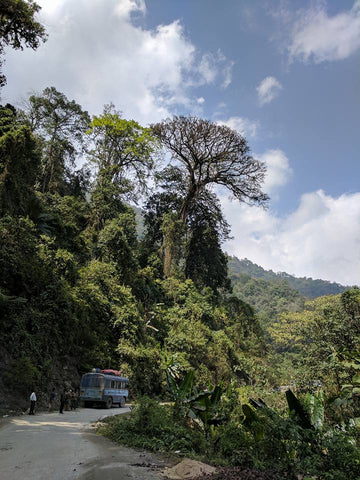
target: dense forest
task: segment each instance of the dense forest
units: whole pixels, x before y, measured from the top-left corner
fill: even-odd
[[[267,272],[252,263],[231,258],[231,276],[227,275],[229,259],[221,247],[231,232],[216,194],[217,185],[228,190],[236,201],[264,207],[269,199],[262,189],[266,167],[252,156],[246,139],[236,131],[201,118],[176,116],[146,127],[123,117],[113,104],[105,105],[102,112],[91,117],[80,105],[53,87],[31,96],[21,110],[7,104],[0,107],[0,335],[0,384],[2,408],[8,408],[16,398],[27,398],[32,387],[45,399],[51,390],[78,384],[81,375],[94,367],[115,368],[131,379],[132,398],[141,402],[126,427],[130,438],[122,438],[124,430],[116,422],[109,425],[108,436],[129,444],[140,437],[139,447],[179,450],[174,438],[183,435],[182,449],[188,453],[204,454],[221,464],[280,470],[292,479],[298,471],[329,479],[359,479],[360,459],[359,449],[360,351],[360,290],[356,288],[346,290],[339,285]],[[174,412],[157,404],[153,398],[174,400]],[[291,386],[285,397],[281,386]]]
[[[331,282],[318,279],[314,279],[305,277],[299,278],[284,272],[278,272],[276,273],[271,270],[266,270],[247,259],[240,260],[236,257],[229,257],[229,274],[233,282],[237,284],[237,275],[245,275],[253,279],[261,279],[270,282],[274,285],[279,283],[286,284],[301,295],[310,299],[326,295],[335,295],[343,292],[350,287],[345,287],[335,282]],[[238,283],[244,284],[243,280]]]
[[[264,350],[259,325],[252,308],[231,294],[227,271],[227,260],[220,245],[230,232],[217,198],[207,187],[227,177],[221,170],[229,167],[220,163],[211,172],[199,173],[200,163],[208,161],[207,141],[213,140],[218,151],[237,147],[238,161],[244,172],[228,187],[236,193],[239,184],[249,189],[247,197],[258,204],[266,200],[260,189],[264,166],[249,156],[245,139],[231,130],[197,118],[176,117],[146,129],[132,120],[124,120],[112,105],[105,106],[102,114],[92,118],[77,104],[52,87],[37,96],[31,96],[26,110],[20,112],[8,104],[1,109],[1,269],[3,273],[1,287],[1,307],[4,326],[1,346],[5,364],[5,379],[10,375],[16,381],[21,371],[21,387],[27,389],[34,383],[50,386],[54,378],[60,379],[58,373],[64,365],[81,373],[97,365],[104,367],[115,366],[132,377],[134,393],[164,393],[163,379],[159,372],[166,356],[175,355],[180,369],[197,368],[202,383],[250,376],[241,359],[250,351],[256,358]],[[139,240],[134,209],[129,206],[143,195],[144,234]],[[159,157],[162,143],[174,152],[174,161],[168,165]],[[194,145],[198,150],[198,158],[190,165],[182,159]],[[150,180],[158,187],[149,191]]]
[[[299,278],[284,272],[276,273],[270,270],[266,270],[247,259],[240,260],[235,256],[228,258],[228,269],[234,294],[242,300],[249,304],[253,307],[262,326],[266,329],[273,321],[277,319],[278,314],[286,312],[299,312],[303,311],[306,300],[314,299],[321,296],[340,294],[351,287],[345,287],[337,283],[317,279],[307,278]]]

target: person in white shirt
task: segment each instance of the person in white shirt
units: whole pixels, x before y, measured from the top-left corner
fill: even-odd
[[[37,399],[35,392],[33,391],[31,395],[30,396],[30,408],[29,415],[34,415],[34,412]]]

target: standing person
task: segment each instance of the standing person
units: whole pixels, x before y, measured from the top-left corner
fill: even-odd
[[[79,406],[79,398],[80,392],[79,394],[79,389],[76,389],[75,391],[74,398],[74,402],[75,408],[76,410]]]
[[[71,390],[70,391],[71,396],[70,399],[70,406],[71,410],[75,410],[76,406],[75,405],[75,392]]]
[[[55,394],[55,389],[54,387],[50,395],[49,404],[49,412],[50,412],[54,409],[54,405],[56,393]]]
[[[64,389],[60,396],[60,406],[59,413],[62,414],[63,414],[63,410],[65,405],[66,399],[66,390],[64,387]]]
[[[70,402],[72,393],[70,389],[69,391],[65,391],[65,411],[70,411]]]
[[[30,408],[29,415],[34,415],[34,412],[37,399],[35,392],[33,391],[31,395],[30,396]]]

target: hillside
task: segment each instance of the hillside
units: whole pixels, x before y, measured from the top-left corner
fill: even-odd
[[[305,297],[296,290],[290,287],[285,280],[267,280],[259,278],[252,278],[250,275],[242,273],[238,274],[229,272],[233,288],[233,292],[237,297],[251,305],[257,313],[263,324],[267,324],[276,318],[279,313],[288,312],[299,312],[303,310],[305,301]]]
[[[241,274],[245,274],[252,279],[261,279],[268,282],[285,283],[294,290],[303,296],[311,299],[326,295],[335,295],[343,292],[349,288],[334,282],[304,277],[296,277],[285,272],[278,272],[276,273],[271,270],[267,270],[245,258],[241,260],[234,256],[230,256],[228,260],[229,275],[235,285],[237,283],[236,276]],[[241,278],[241,282],[243,285],[245,279]],[[262,287],[264,287],[265,283],[262,283]]]

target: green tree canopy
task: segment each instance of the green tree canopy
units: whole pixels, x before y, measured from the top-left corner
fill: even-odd
[[[147,178],[154,165],[153,155],[156,148],[156,143],[149,129],[132,120],[121,119],[120,113],[116,111],[113,105],[106,105],[102,115],[93,117],[88,133],[93,141],[93,148],[90,152],[90,160],[96,167],[96,180],[92,195],[93,213],[93,224],[99,228],[106,220],[115,217],[120,208],[123,200],[136,200],[139,194],[146,190]]]
[[[35,18],[41,7],[32,0],[0,0],[0,87],[6,84],[6,77],[1,73],[1,69],[3,61],[2,57],[4,52],[5,47],[9,46],[15,49],[23,49],[25,46],[33,49],[37,49],[41,41],[45,41],[47,37],[44,26],[39,23]]]
[[[82,107],[73,100],[68,100],[66,96],[54,87],[44,89],[41,95],[32,95],[29,100],[28,108],[26,114],[28,122],[35,133],[39,135],[42,152],[42,166],[38,181],[40,192],[56,192],[64,194],[70,184],[74,182],[74,174],[75,160],[84,150],[84,137],[90,122],[90,118],[87,112],[82,110]],[[81,183],[81,178],[77,180]]]
[[[35,184],[40,165],[40,155],[37,148],[37,143],[35,138],[28,127],[20,124],[17,120],[17,114],[15,109],[9,105],[2,107],[0,105],[0,214],[4,215],[9,212],[12,215],[36,215],[37,206],[37,202],[34,191]]]

